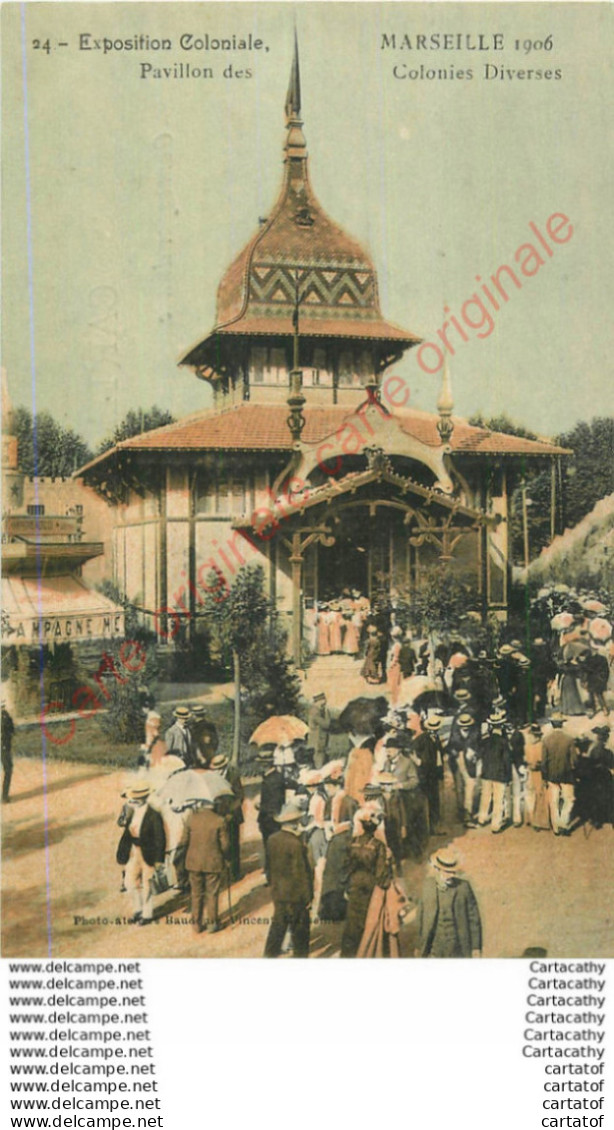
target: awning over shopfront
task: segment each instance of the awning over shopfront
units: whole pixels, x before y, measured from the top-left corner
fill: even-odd
[[[125,635],[125,614],[123,609],[101,594],[91,590],[77,577],[69,575],[42,578],[7,576],[2,579],[2,643],[6,646],[35,646],[40,643],[47,644],[116,638]]]

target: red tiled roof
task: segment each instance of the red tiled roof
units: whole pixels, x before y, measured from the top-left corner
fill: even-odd
[[[218,450],[253,451],[260,450],[283,451],[293,447],[287,423],[288,410],[285,404],[244,404],[223,410],[209,410],[123,441],[87,465],[78,474],[118,452],[143,451],[195,451]],[[564,454],[565,450],[545,440],[532,440],[473,426],[461,419],[454,419],[454,430],[450,441],[453,452],[462,454],[543,455]],[[354,409],[338,405],[307,407],[305,409],[306,425],[302,436],[303,442],[314,443],[331,435],[356,414]],[[437,430],[438,415],[413,410],[405,410],[390,414],[405,432],[428,446],[440,447],[440,440]]]

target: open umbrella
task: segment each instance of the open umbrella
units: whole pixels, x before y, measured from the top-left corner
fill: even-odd
[[[561,631],[571,626],[574,622],[574,618],[570,612],[560,612],[551,619],[550,624],[551,628],[557,631]]]
[[[428,690],[423,692],[414,699],[413,706],[414,711],[418,712],[440,711],[454,713],[457,708],[457,703],[453,696],[446,691],[438,690]]]
[[[441,688],[433,678],[423,675],[415,675],[403,681],[402,691],[404,700],[408,703],[414,703],[419,696],[426,691],[435,691]]]
[[[361,696],[350,701],[341,713],[338,720],[339,729],[345,732],[352,732],[363,735],[372,736],[379,732],[382,719],[387,712],[388,706],[387,700],[382,696],[371,698]]]
[[[293,741],[304,739],[309,731],[308,726],[300,719],[291,715],[273,715],[260,724],[252,734],[250,742],[259,746],[268,745],[290,745]]]
[[[591,598],[582,602],[583,609],[589,612],[600,614],[607,613],[607,606],[595,598]]]
[[[588,624],[588,631],[593,639],[604,642],[610,639],[612,635],[612,624],[604,618],[600,617],[596,617]]]
[[[172,774],[158,791],[159,799],[168,803],[173,810],[180,811],[195,802],[204,800],[213,803],[218,797],[232,794],[232,789],[227,780],[218,772],[214,770],[204,770],[184,769]]]

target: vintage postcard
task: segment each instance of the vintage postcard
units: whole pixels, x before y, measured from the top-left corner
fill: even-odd
[[[2,952],[5,957],[214,958],[613,958],[614,690],[614,424],[611,369],[612,5],[595,3],[108,3],[3,5],[2,766]]]

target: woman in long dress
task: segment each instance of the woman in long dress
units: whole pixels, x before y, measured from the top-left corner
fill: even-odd
[[[550,830],[550,822],[546,783],[544,781],[541,769],[542,757],[542,738],[541,727],[535,722],[530,728],[529,733],[525,741],[524,759],[527,767],[527,778],[525,798],[525,821],[536,830]]]
[[[381,647],[381,637],[377,628],[373,625],[367,629],[367,638],[365,655],[365,659],[361,670],[361,674],[369,684],[379,684],[382,680]]]
[[[559,708],[564,715],[575,715],[584,714],[585,710],[580,693],[579,684],[580,669],[576,655],[570,654],[568,644],[563,650],[561,670],[560,699]]]
[[[317,655],[326,655],[330,654],[330,635],[329,630],[328,605],[321,605],[318,609],[316,620]]]
[[[362,623],[362,617],[360,611],[354,611],[345,622],[345,631],[343,643],[343,653],[355,656],[359,653],[360,645],[360,634]]]
[[[391,881],[391,870],[388,858],[388,850],[383,842],[375,837],[379,822],[377,814],[368,808],[358,811],[356,819],[363,833],[353,837],[349,850],[347,891],[348,897],[346,920],[341,942],[341,957],[356,957],[362,940],[370,902],[376,886],[383,890],[387,889]]]
[[[400,660],[402,644],[402,629],[395,625],[391,630],[391,644],[388,655],[387,672],[387,680],[391,703],[394,707],[398,701],[403,678]]]
[[[343,617],[340,609],[338,605],[333,605],[328,615],[329,621],[329,639],[330,653],[337,654],[342,651],[342,631]]]

